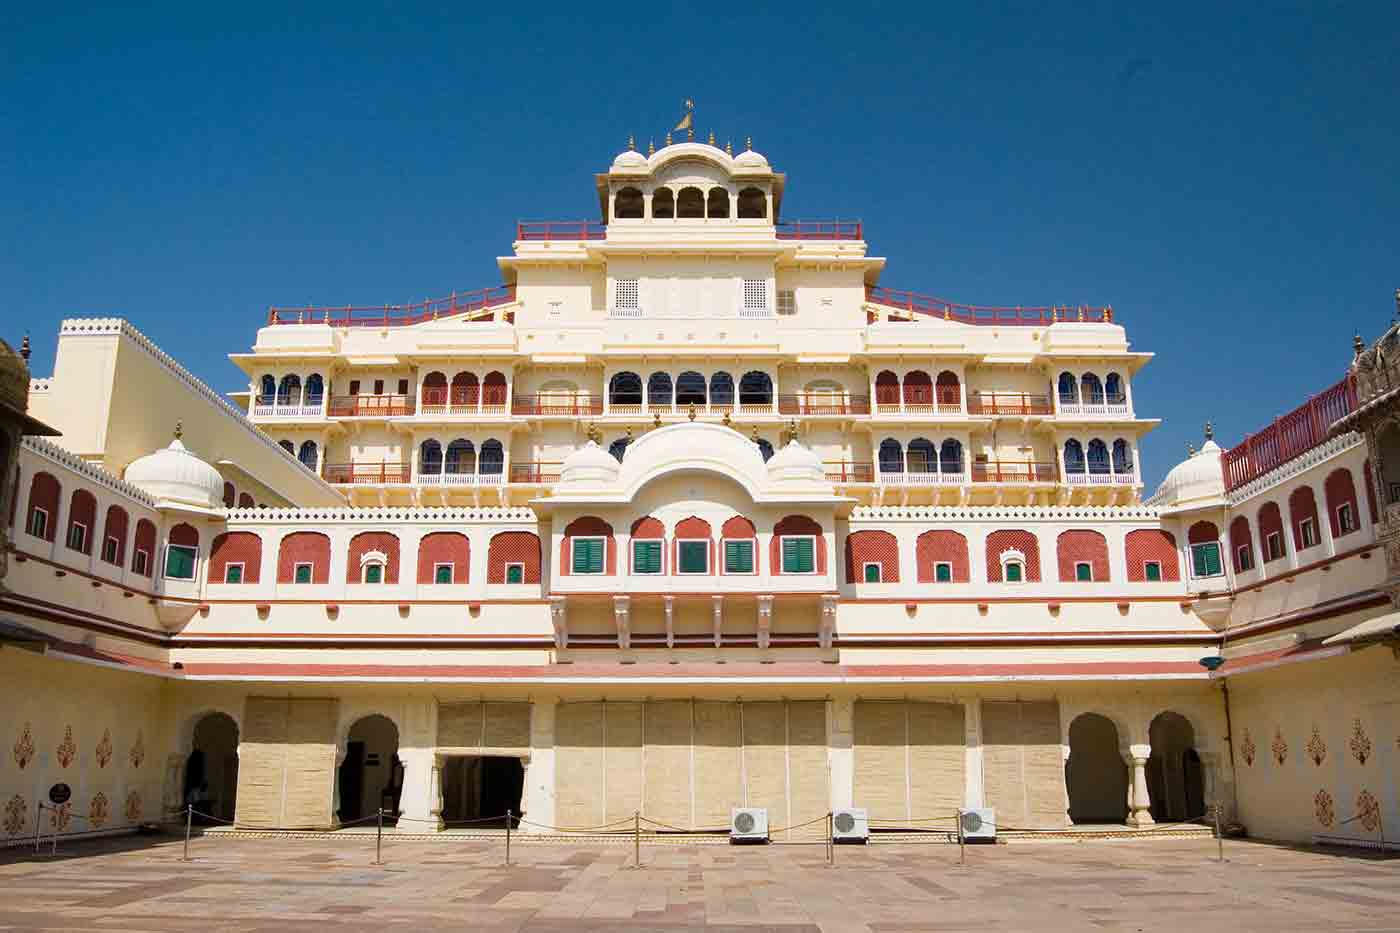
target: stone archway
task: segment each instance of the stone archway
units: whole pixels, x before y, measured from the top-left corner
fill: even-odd
[[[382,807],[386,826],[395,824],[399,815],[404,773],[403,764],[398,755],[399,731],[393,720],[381,714],[370,714],[357,719],[348,730],[343,746],[344,756],[336,771],[337,800],[338,804],[336,815],[342,824],[368,820]]]
[[[1128,773],[1117,727],[1111,719],[1096,713],[1082,713],[1071,722],[1068,732],[1070,753],[1065,765],[1065,776],[1068,793],[1070,821],[1075,824],[1098,823],[1124,823],[1127,818]]]
[[[1179,822],[1201,818],[1205,814],[1204,793],[1204,779],[1201,757],[1195,747],[1195,729],[1187,718],[1176,712],[1164,711],[1153,719],[1149,728],[1151,755],[1145,768],[1153,818],[1158,822]]]
[[[238,775],[239,726],[233,717],[224,712],[209,712],[195,721],[191,733],[190,750],[183,761],[182,806],[190,805],[204,817],[195,817],[195,822],[231,822],[235,818]]]

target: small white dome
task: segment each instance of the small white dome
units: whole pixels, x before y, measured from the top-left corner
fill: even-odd
[[[207,509],[219,509],[223,507],[223,478],[217,469],[188,450],[177,436],[168,447],[132,461],[126,468],[123,479],[160,500],[178,505],[189,505]]]
[[[805,481],[823,481],[825,477],[822,461],[818,455],[808,448],[793,440],[772,456],[767,463],[768,474],[771,481],[777,482],[798,480]]]
[[[1225,488],[1221,462],[1223,451],[1212,439],[1207,439],[1200,450],[1171,469],[1147,503],[1160,508],[1180,511],[1199,505],[1213,504],[1224,497]]]
[[[618,154],[611,165],[611,171],[626,170],[646,170],[648,166],[648,159],[637,151],[629,149]]]
[[[564,460],[561,467],[561,483],[567,485],[610,485],[616,483],[620,472],[620,462],[591,439],[587,444],[568,455]]]
[[[744,168],[769,170],[770,166],[768,160],[761,154],[752,150],[746,150],[738,155],[734,160],[735,166]]]

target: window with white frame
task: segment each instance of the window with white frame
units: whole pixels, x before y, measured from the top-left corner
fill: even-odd
[[[1192,560],[1192,575],[1199,578],[1219,576],[1222,572],[1222,566],[1219,543],[1214,541],[1190,545],[1190,549]]]
[[[815,537],[810,535],[784,536],[780,539],[781,572],[785,574],[809,574],[816,573],[815,554]]]
[[[660,539],[632,539],[632,573],[644,575],[659,574],[663,572],[663,560],[664,542]]]
[[[150,556],[147,550],[143,549],[137,549],[133,556],[133,571],[141,575],[145,575],[148,570],[150,560]]]
[[[1253,569],[1253,558],[1252,549],[1248,544],[1237,546],[1236,555],[1236,562],[1240,572],[1245,572]]]
[[[1144,579],[1149,582],[1160,582],[1162,578],[1161,562],[1157,561],[1145,561],[1143,566],[1144,572]]]
[[[239,584],[243,583],[244,565],[242,562],[232,562],[225,565],[223,582],[227,584]]]
[[[505,582],[508,584],[520,584],[524,582],[524,567],[523,563],[509,563],[505,565]]]
[[[1025,556],[1022,552],[1015,550],[1007,550],[1000,555],[1000,560],[1002,571],[1002,578],[1004,582],[1017,584],[1025,582]]]
[[[615,284],[615,290],[614,307],[619,310],[630,311],[639,310],[639,279],[616,279]]]
[[[863,565],[863,579],[865,583],[878,583],[882,582],[882,565],[878,562],[865,562]]]
[[[434,564],[433,579],[434,584],[453,584],[455,567],[452,562],[440,562]]]
[[[789,289],[781,289],[776,291],[776,313],[779,315],[789,316],[796,314],[795,290]]]
[[[385,565],[377,560],[365,562],[362,566],[362,582],[366,584],[379,584],[384,582],[384,573]]]
[[[71,549],[79,551],[85,551],[87,536],[87,526],[79,522],[71,522],[67,538],[67,546]]]
[[[170,579],[193,580],[195,576],[197,549],[192,546],[173,544],[168,544],[166,548],[165,576]]]
[[[293,582],[297,584],[310,584],[313,580],[313,564],[309,563],[297,563],[294,567],[294,573]]]
[[[1075,567],[1075,580],[1078,582],[1093,582],[1093,571],[1091,562],[1076,562]]]
[[[750,312],[767,310],[767,281],[763,279],[744,279],[742,286],[744,310]]]
[[[1299,521],[1299,532],[1303,548],[1307,548],[1315,546],[1320,542],[1316,523],[1312,517],[1305,517]]]
[[[951,562],[937,562],[934,568],[934,582],[939,583],[951,583],[953,580],[953,570]]]
[[[709,540],[679,540],[677,544],[677,572],[681,574],[696,575],[708,573]]]
[[[104,541],[101,555],[103,560],[108,563],[116,563],[120,544],[119,540],[113,536],[108,536]]]
[[[576,575],[586,575],[603,574],[605,565],[605,551],[606,539],[602,537],[573,537],[571,547],[572,573]]]
[[[38,506],[32,506],[26,531],[31,535],[40,538],[45,538],[50,517],[47,510]]]
[[[756,572],[754,557],[755,551],[755,539],[723,539],[724,574],[752,574]]]
[[[1270,532],[1265,539],[1267,558],[1270,561],[1283,558],[1284,552],[1281,533],[1277,532]]]
[[[1357,529],[1357,525],[1353,508],[1348,501],[1339,505],[1336,510],[1338,528],[1340,534],[1345,534]]]

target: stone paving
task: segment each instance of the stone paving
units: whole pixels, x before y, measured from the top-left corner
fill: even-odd
[[[1400,858],[1229,841],[1224,866],[1216,862],[1214,840],[1085,841],[968,847],[965,867],[955,846],[896,844],[836,848],[836,867],[827,867],[823,844],[730,847],[669,844],[642,847],[643,870],[631,868],[632,846],[516,842],[507,868],[502,846],[492,841],[385,841],[383,866],[375,866],[373,839],[194,839],[191,862],[181,861],[182,843],[163,836],[62,843],[56,857],[23,848],[0,850],[0,930],[158,931],[184,929],[278,933],[333,924],[337,933],[428,929],[553,931],[648,930],[806,931],[1093,930],[1398,930],[1400,924]]]

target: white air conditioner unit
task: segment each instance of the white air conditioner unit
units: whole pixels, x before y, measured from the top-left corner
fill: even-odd
[[[856,842],[867,843],[869,838],[868,810],[861,808],[845,808],[834,810],[832,821],[832,831],[833,841],[842,842]]]
[[[730,834],[730,842],[767,842],[769,838],[769,829],[767,811],[762,808],[735,808],[731,811]]]
[[[996,837],[996,830],[995,811],[991,808],[978,808],[959,810],[959,818],[962,838],[966,840],[985,840],[994,841]]]

